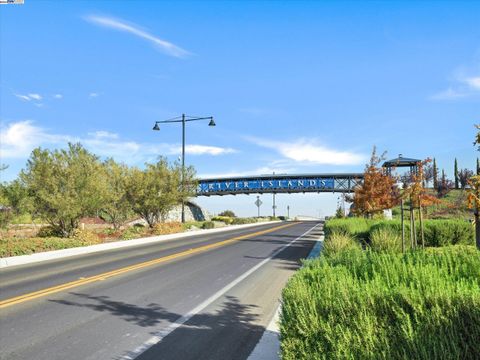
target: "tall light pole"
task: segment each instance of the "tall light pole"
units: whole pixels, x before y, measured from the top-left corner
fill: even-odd
[[[197,117],[189,116],[182,114],[183,116],[161,121],[156,121],[153,130],[156,131],[160,131],[159,123],[182,123],[182,158],[181,162],[182,170],[181,176],[182,192],[182,208],[181,219],[182,223],[185,223],[185,202],[184,198],[185,188],[185,128],[187,122],[203,120],[210,120],[208,126],[216,126],[216,125],[212,116],[208,117]]]

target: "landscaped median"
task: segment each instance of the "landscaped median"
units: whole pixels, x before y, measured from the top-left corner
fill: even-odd
[[[283,359],[468,359],[480,359],[480,251],[469,245],[447,246],[407,252],[402,254],[394,240],[380,240],[374,236],[367,248],[362,248],[358,240],[345,233],[327,231],[323,254],[319,258],[308,261],[289,282],[283,293],[283,304],[281,318],[281,347]],[[365,235],[365,229],[357,224],[356,229]],[[383,241],[380,247],[377,241]]]

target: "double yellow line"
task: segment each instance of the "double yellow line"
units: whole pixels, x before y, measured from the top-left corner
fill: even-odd
[[[49,295],[83,285],[103,280],[132,271],[144,268],[171,260],[220,247],[241,240],[257,236],[292,226],[296,223],[292,223],[236,237],[215,243],[194,248],[188,250],[136,264],[96,275],[84,278],[36,291],[0,301],[0,308],[4,308],[41,297]]]

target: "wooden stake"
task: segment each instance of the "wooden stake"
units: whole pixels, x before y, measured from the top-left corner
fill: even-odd
[[[420,203],[419,208],[419,219],[420,223],[421,239],[422,249],[426,248],[425,247],[424,230],[423,220],[422,207]]]
[[[405,253],[405,232],[404,215],[404,202],[402,198],[400,202],[401,210],[401,218],[402,236],[402,253]]]

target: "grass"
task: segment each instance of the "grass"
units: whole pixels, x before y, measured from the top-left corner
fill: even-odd
[[[281,320],[282,358],[287,360],[314,359],[480,359],[480,252],[470,246],[450,246],[403,254],[392,252],[365,250],[353,247],[336,252],[330,252],[306,263],[289,282],[283,293],[283,304]]]

